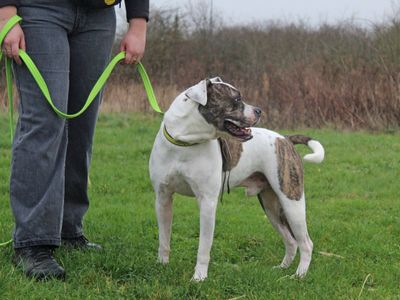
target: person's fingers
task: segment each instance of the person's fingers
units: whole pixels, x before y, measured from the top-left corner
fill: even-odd
[[[16,43],[11,45],[11,50],[12,56],[15,61],[17,64],[21,64],[22,63],[20,58],[19,55],[19,47],[18,43]]]
[[[127,64],[130,64],[133,59],[133,58],[132,54],[128,51],[126,51],[125,54],[125,58],[124,62]]]
[[[4,45],[3,46],[3,52],[6,56],[11,58],[12,56],[11,48],[10,45],[6,44]]]
[[[126,53],[126,57],[125,62],[127,64],[134,64],[138,63],[141,59],[142,55],[141,55],[127,51]]]
[[[24,36],[23,35],[20,41],[19,48],[25,51],[26,51],[26,45]]]
[[[130,62],[130,64],[136,64],[138,61],[138,59],[135,55]]]
[[[131,44],[133,43],[129,43],[125,40],[121,43],[120,50],[125,52],[125,56],[124,63],[127,64],[135,64],[139,62],[143,56],[144,53],[143,52],[140,48],[134,47],[136,46]],[[127,39],[128,41],[130,40],[128,39]]]
[[[127,64],[131,64],[134,59],[134,57],[132,53],[127,47],[126,43],[123,43],[121,46],[121,51],[125,51],[125,56],[124,63]]]
[[[133,55],[132,56],[132,60],[128,63],[133,64],[138,64],[136,63],[140,62],[141,59],[143,55],[139,54],[135,54]]]
[[[143,54],[138,54],[136,57],[136,63],[140,62],[143,56]]]

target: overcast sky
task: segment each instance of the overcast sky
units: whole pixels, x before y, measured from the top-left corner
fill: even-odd
[[[171,7],[184,8],[190,2],[195,3],[198,1],[203,1],[210,4],[213,3],[214,10],[223,16],[225,24],[249,23],[276,20],[294,21],[302,20],[307,22],[312,25],[317,25],[323,22],[333,23],[352,18],[358,23],[369,27],[373,23],[380,22],[389,17],[394,15],[395,11],[400,9],[400,0],[150,0],[151,7],[167,8]]]
[[[393,13],[394,8],[400,9],[400,0],[232,0],[206,0],[206,2],[212,3],[216,11],[220,12],[228,23],[237,22],[243,23],[254,21],[272,20],[281,19],[285,20],[300,19],[307,20],[312,24],[317,24],[321,21],[335,22],[335,21],[353,17],[362,20],[366,19],[374,22],[381,21],[384,17]],[[197,0],[150,0],[151,4],[157,7],[166,7],[173,5],[180,7],[184,6],[190,1],[194,2]]]

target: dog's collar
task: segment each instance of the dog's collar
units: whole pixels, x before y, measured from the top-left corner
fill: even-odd
[[[199,143],[190,143],[174,139],[169,133],[167,130],[165,124],[163,130],[164,135],[169,142],[177,146],[185,147],[194,146],[192,145],[196,145]]]

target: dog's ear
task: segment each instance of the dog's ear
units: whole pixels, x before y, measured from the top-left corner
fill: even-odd
[[[211,82],[207,79],[201,81],[197,84],[188,89],[185,94],[188,98],[204,106],[207,104],[207,86]]]
[[[211,83],[220,83],[224,81],[219,77],[215,77],[210,79]]]

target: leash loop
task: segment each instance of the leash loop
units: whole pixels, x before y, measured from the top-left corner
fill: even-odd
[[[103,87],[109,77],[117,64],[117,63],[125,58],[125,53],[123,50],[119,53],[110,61],[92,89],[83,107],[77,112],[70,114],[60,111],[55,105],[51,98],[51,96],[46,83],[37,67],[29,56],[24,50],[20,49],[19,54],[21,59],[25,64],[44,96],[46,100],[55,112],[61,117],[69,119],[78,117],[83,114]],[[150,80],[142,63],[138,62],[136,68],[141,78],[150,104],[154,111],[163,114],[159,106]],[[0,45],[2,45],[4,38],[11,29],[14,26],[22,20],[21,16],[15,15],[9,19],[0,32]],[[7,80],[7,88],[9,91],[9,100],[12,100],[12,92],[11,67],[12,59],[6,57],[6,75],[8,71],[9,77]],[[0,61],[4,53],[0,52]]]
[[[22,61],[24,62],[45,98],[48,103],[57,115],[63,118],[70,119],[78,117],[83,114],[90,105],[101,90],[117,64],[119,62],[125,58],[125,52],[118,53],[109,63],[98,79],[81,109],[74,113],[69,114],[58,109],[55,105],[52,99],[47,85],[40,72],[28,54],[23,50],[19,48],[19,54]],[[12,145],[14,133],[13,114],[13,93],[12,70],[12,59],[7,57],[6,58],[5,62],[6,66],[6,73],[7,89],[9,112],[9,123],[11,139],[11,143]],[[150,104],[153,110],[161,114],[163,113],[158,104],[151,82],[143,65],[138,61],[136,68],[141,78]],[[23,19],[20,16],[16,15],[9,19],[0,32],[0,47],[3,43],[3,41],[9,31],[18,23]],[[0,247],[5,246],[13,242],[11,240],[0,244]],[[3,56],[3,54],[0,50],[0,62]]]
[[[120,52],[112,59],[98,79],[91,91],[85,103],[79,111],[70,114],[60,111],[55,105],[52,99],[46,83],[45,82],[40,72],[32,60],[26,52],[20,49],[19,52],[21,58],[30,72],[44,96],[46,100],[55,112],[61,117],[68,119],[76,118],[83,114],[93,101],[105,84],[118,62],[119,62],[125,58],[125,52]],[[150,80],[143,65],[139,62],[136,67],[143,82],[146,93],[150,104],[155,111],[161,114],[162,112],[158,105]]]

